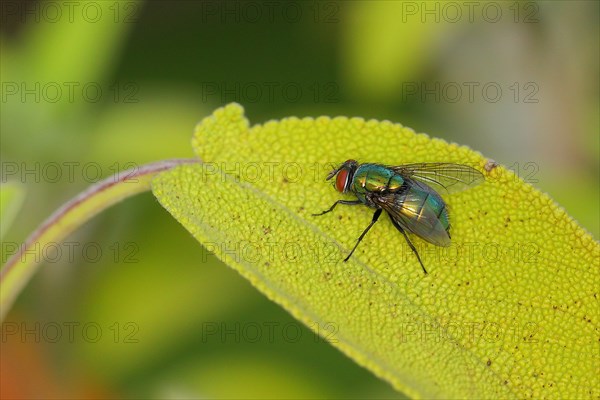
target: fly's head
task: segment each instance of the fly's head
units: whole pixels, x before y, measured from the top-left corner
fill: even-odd
[[[354,160],[350,159],[345,162],[340,166],[336,169],[330,172],[327,177],[327,181],[331,179],[335,176],[334,186],[337,191],[344,193],[348,191],[352,183],[353,178],[356,171],[358,167],[358,162]]]

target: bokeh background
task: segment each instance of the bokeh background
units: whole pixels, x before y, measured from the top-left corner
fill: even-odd
[[[3,1],[0,34],[2,183],[15,182],[25,191],[23,206],[2,242],[2,263],[10,256],[9,245],[21,242],[52,210],[91,184],[120,170],[161,159],[193,157],[189,141],[195,124],[214,109],[234,100],[242,104],[253,124],[287,116],[343,115],[392,120],[443,139],[465,144],[504,165],[552,197],[596,237],[599,233],[599,2],[555,1],[520,2],[302,1],[239,2],[199,1],[70,1]],[[2,398],[332,398],[399,398],[403,396],[318,338],[203,248],[147,193],[123,202],[92,220],[68,239],[74,250],[43,266],[20,297],[2,328],[0,385]]]

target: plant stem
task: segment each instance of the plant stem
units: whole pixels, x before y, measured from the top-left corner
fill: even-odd
[[[7,262],[0,272],[0,322],[4,319],[18,295],[26,285],[37,269],[42,260],[43,248],[51,242],[59,242],[76,229],[105,209],[126,198],[151,189],[151,181],[160,172],[171,169],[180,165],[201,162],[197,159],[175,159],[156,162],[118,173],[93,185],[66,203],[58,209],[36,229],[14,255]]]

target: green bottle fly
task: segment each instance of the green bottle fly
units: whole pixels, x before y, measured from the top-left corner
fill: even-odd
[[[451,241],[449,215],[445,201],[430,185],[436,186],[450,193],[470,188],[482,182],[484,178],[480,172],[469,166],[450,163],[426,163],[392,166],[370,163],[360,164],[354,160],[348,160],[339,167],[328,174],[327,181],[335,177],[334,186],[340,193],[353,193],[357,200],[338,200],[327,210],[316,215],[323,215],[333,210],[338,204],[353,205],[364,205],[376,209],[371,222],[359,237],[354,247],[344,261],[348,260],[371,227],[376,223],[383,210],[387,211],[393,225],[401,232],[423,268],[424,274],[427,272],[415,247],[407,235],[407,231],[434,245],[448,247]]]

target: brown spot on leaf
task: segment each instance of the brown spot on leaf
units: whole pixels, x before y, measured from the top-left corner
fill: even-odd
[[[488,173],[490,172],[498,166],[498,163],[492,159],[488,159],[484,167],[484,168]]]

